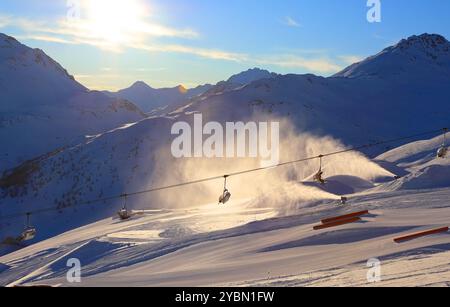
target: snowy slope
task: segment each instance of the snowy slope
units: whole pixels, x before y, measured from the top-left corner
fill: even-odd
[[[168,117],[151,118],[104,133],[95,134],[88,139],[75,142],[74,146],[30,162],[0,178],[2,214],[21,212],[50,207],[66,208],[81,202],[139,190],[143,188],[172,184],[197,178],[208,177],[259,166],[259,161],[201,161],[196,160],[178,161],[171,158],[170,143],[173,138],[170,134],[171,127],[175,121],[192,121],[192,113],[203,112],[204,121],[212,121],[281,120],[289,125],[282,127],[282,161],[331,152],[344,147],[340,142],[327,138],[332,135],[346,145],[358,145],[373,141],[407,135],[445,124],[449,117],[450,108],[445,99],[448,95],[447,76],[436,72],[435,78],[422,80],[420,76],[412,75],[396,82],[343,77],[323,78],[310,75],[296,75],[274,76],[222,92],[214,92],[220,85],[194,99]],[[364,159],[349,163],[338,160],[332,169],[327,170],[327,176],[340,176],[335,188],[328,191],[338,195],[339,189],[345,193],[369,187],[379,179],[393,177],[392,173],[375,166],[368,167]],[[38,241],[107,216],[113,213],[122,203],[116,199],[103,208],[90,208],[94,213],[78,212],[78,219],[71,219],[71,213],[55,221],[54,215],[48,213],[35,222],[41,225],[57,223],[38,236]],[[180,203],[178,197],[161,193],[149,199],[145,197],[135,200],[136,207],[151,208],[180,207],[201,201],[213,202],[217,197],[217,188],[221,183],[217,182],[207,186],[202,186],[180,192],[189,194],[185,203]],[[317,165],[313,162],[290,173],[284,169],[279,175],[284,183],[285,178],[302,180],[309,177],[316,171]],[[2,228],[2,238],[17,234],[23,226],[15,220],[8,223]],[[255,184],[250,190],[251,197],[270,184],[252,179]],[[418,91],[426,92],[437,97],[429,103],[424,103],[423,97]],[[89,100],[82,99],[81,110],[89,104]],[[83,93],[92,98],[95,93]],[[261,183],[262,187],[258,188],[256,183]],[[43,129],[41,124],[36,130]],[[377,148],[379,153],[384,148]]]
[[[352,65],[335,75],[336,77],[355,78],[391,78],[396,79],[410,75],[410,74],[418,76],[424,79],[429,76],[434,78],[437,73],[448,75],[448,71],[450,64],[450,43],[442,36],[435,34],[423,34],[418,36],[412,36],[399,42],[398,44],[387,48],[375,56],[370,57],[363,61]]]
[[[172,113],[201,112],[207,120],[232,121],[237,118],[248,118],[265,116],[271,118],[281,117],[287,118],[301,131],[306,131],[320,135],[328,135],[341,140],[347,144],[358,145],[374,141],[394,138],[448,126],[450,117],[450,106],[448,102],[450,95],[450,65],[444,64],[450,62],[450,53],[447,49],[448,41],[439,45],[442,39],[437,36],[420,36],[425,41],[436,39],[436,43],[424,44],[413,43],[418,39],[414,36],[400,44],[408,46],[399,53],[400,47],[389,48],[380,55],[370,58],[363,62],[352,67],[352,73],[345,73],[329,78],[324,78],[311,75],[284,75],[269,79],[259,80],[245,86],[226,91],[220,90],[208,92],[191,100],[188,104]],[[391,148],[382,148],[370,154],[379,154]],[[376,77],[366,77],[372,74],[372,69],[376,69]],[[418,57],[419,54],[430,54],[430,57],[425,56]],[[410,54],[418,54],[412,61]]]
[[[266,70],[258,69],[260,68],[253,68],[235,75],[231,76],[226,82],[240,85],[245,85],[253,82],[258,80],[265,79],[275,78],[277,75],[276,73],[272,73]]]
[[[167,88],[155,89],[151,87],[144,82],[138,81],[128,88],[115,92],[105,92],[108,96],[120,98],[128,100],[134,103],[145,112],[150,112],[158,109],[162,109],[162,111],[168,107],[175,104],[179,104],[191,98],[201,94],[210,89],[213,85],[204,85],[191,89],[187,89],[181,85],[173,88]]]
[[[219,86],[193,99],[168,117],[151,118],[104,133],[97,133],[73,146],[25,164],[0,179],[1,215],[58,206],[61,212],[50,212],[33,218],[34,224],[41,229],[34,243],[112,215],[122,204],[122,200],[114,200],[80,208],[71,206],[87,201],[152,187],[172,184],[194,179],[214,176],[259,166],[259,161],[216,161],[193,160],[179,161],[170,158],[170,128],[175,121],[192,121],[192,113],[202,112],[205,120],[227,121],[279,119],[290,124],[283,128],[282,161],[326,153],[341,149],[348,145],[357,145],[386,138],[392,138],[439,127],[448,121],[449,107],[445,102],[448,95],[448,76],[436,69],[434,78],[423,79],[413,74],[395,81],[391,80],[343,77],[323,78],[310,75],[295,75],[277,76],[222,90]],[[266,190],[281,189],[282,200],[265,195],[257,197],[263,203],[278,208],[282,203],[283,213],[295,211],[297,202],[327,198],[336,202],[341,195],[361,192],[393,177],[394,170],[388,171],[358,155],[326,161],[326,175],[334,185],[331,189],[323,191],[308,183],[298,187],[291,182],[308,179],[317,169],[317,163],[313,162],[294,169],[286,169],[277,173],[273,181],[263,176],[245,177],[229,182],[238,198],[254,198]],[[218,181],[190,188],[134,198],[129,205],[135,208],[155,209],[182,208],[215,202],[223,183]],[[23,228],[23,217],[1,223],[1,238],[16,236]],[[403,190],[392,186],[385,190]],[[407,173],[402,166],[394,166]],[[424,97],[431,100],[424,104]],[[256,208],[261,207],[256,200]]]
[[[91,92],[79,83],[60,65],[45,54],[42,50],[29,48],[11,37],[0,33],[0,87],[1,91],[0,116],[0,141],[8,146],[2,146],[0,171],[14,167],[24,161],[54,150],[58,148],[72,143],[88,134],[95,134],[118,126],[128,122],[134,122],[144,118],[143,113],[131,103],[126,101],[112,98],[98,92]]]
[[[421,189],[444,188],[450,186],[450,158],[437,158],[437,150],[443,145],[443,137],[440,136],[433,139],[414,142],[397,148],[379,156],[377,159],[387,161],[397,166],[406,170],[407,174],[395,182],[383,184],[379,189],[390,190],[412,190]]]
[[[237,74],[232,76],[226,81],[222,81],[215,85],[205,84],[188,90],[181,85],[173,88],[167,88],[155,89],[151,87],[144,82],[140,81],[136,82],[128,88],[115,92],[104,92],[110,96],[125,99],[133,102],[146,112],[151,112],[152,115],[157,115],[164,114],[178,107],[187,101],[202,94],[209,95],[231,90],[261,79],[268,79],[276,77],[278,75],[262,69],[254,68]]]
[[[177,201],[184,200],[182,206],[139,211],[137,217],[125,222],[108,217],[0,257],[0,285],[32,284],[62,286],[316,286],[450,286],[450,265],[448,254],[450,246],[450,233],[443,233],[399,244],[392,240],[399,236],[450,225],[450,182],[444,187],[429,177],[422,175],[422,169],[431,165],[448,165],[449,158],[439,159],[430,154],[441,145],[442,138],[435,138],[405,145],[377,157],[378,162],[384,161],[405,169],[410,175],[378,185],[376,177],[390,175],[366,159],[357,156],[343,157],[324,165],[331,186],[323,188],[310,182],[282,181],[279,173],[263,173],[237,181],[232,178],[230,188],[234,195],[228,206],[218,206],[201,192],[212,187],[207,185],[193,191],[201,196],[195,202],[186,189],[173,194]],[[110,149],[110,142],[120,137],[120,143],[133,143],[128,134],[137,135],[147,125],[155,120],[158,126],[170,125],[171,119],[149,119],[134,125],[98,136],[83,147],[74,148],[74,157],[81,156],[85,158],[60,164],[50,164],[59,174],[67,164],[74,163],[80,168],[102,150],[111,151],[111,159],[124,163],[129,155],[135,155],[145,162],[145,152],[155,144],[152,133],[145,142],[133,149],[129,145],[130,152]],[[361,222],[317,231],[312,229],[321,219],[360,210],[370,210]],[[60,211],[58,218],[69,224],[84,217],[85,221],[100,217],[98,205],[84,209]],[[68,284],[65,278],[67,260],[74,257],[80,259],[83,267],[81,284]],[[373,258],[381,260],[381,282],[374,284],[367,283],[367,261]],[[340,205],[336,182],[354,189],[347,205]],[[241,190],[266,182],[255,196],[247,196]],[[413,188],[397,184],[409,183],[408,176],[414,179],[420,178]],[[143,208],[149,208],[150,202],[161,199],[153,196],[146,199]],[[351,170],[346,167],[340,168],[338,164],[349,161],[354,164]],[[97,169],[100,178],[107,177],[103,166]],[[196,161],[191,172],[198,174],[201,169]],[[143,169],[137,165],[135,169],[143,179]],[[123,177],[132,180],[132,173],[122,173]],[[47,227],[54,216],[45,216]],[[137,206],[138,199],[133,198],[129,202]],[[450,171],[442,174],[450,181]],[[112,165],[104,160],[107,169]],[[326,140],[317,140],[322,145]],[[44,233],[47,228],[39,227]],[[360,169],[353,168],[360,163]],[[59,160],[51,157],[54,163]],[[213,192],[217,185],[212,184]],[[59,158],[68,160],[69,156]],[[338,146],[334,143],[327,146]]]
[[[349,205],[344,208],[329,200],[323,200],[310,206],[306,203],[299,207],[297,213],[286,216],[274,216],[274,211],[269,208],[248,209],[245,201],[236,200],[228,207],[207,206],[189,210],[150,212],[140,218],[123,223],[109,219],[72,231],[0,258],[3,268],[0,277],[1,285],[27,284],[77,286],[278,286],[410,286],[449,285],[450,279],[448,251],[450,244],[450,234],[436,235],[400,244],[394,243],[393,238],[401,235],[448,225],[450,213],[448,200],[450,193],[448,188],[443,190],[408,192],[393,192],[355,196]],[[363,222],[315,232],[312,228],[323,218],[369,208],[371,215],[363,218]],[[80,259],[83,267],[81,284],[68,284],[65,279],[67,259],[74,257]],[[372,258],[378,258],[382,264],[382,282],[374,285],[368,283],[366,262]]]

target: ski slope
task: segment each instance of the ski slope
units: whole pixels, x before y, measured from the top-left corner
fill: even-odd
[[[429,187],[434,181],[421,171],[430,166],[448,164],[448,159],[438,159],[431,155],[436,139],[405,145],[381,156],[394,163],[405,160],[412,147],[418,159],[412,166],[403,168],[407,175],[387,183],[376,183],[362,191],[359,181],[349,180],[340,182],[356,188],[346,205],[341,205],[337,194],[326,192],[327,188],[310,183],[309,188],[323,191],[328,196],[321,199],[300,200],[288,212],[277,206],[268,206],[264,198],[234,199],[227,206],[205,205],[196,208],[142,211],[132,220],[122,222],[114,218],[108,218],[43,241],[0,258],[0,285],[105,286],[450,286],[450,233],[437,234],[398,244],[393,241],[395,237],[450,225],[450,187],[409,189],[404,183],[421,178]],[[316,231],[312,229],[324,218],[368,209],[371,213],[363,217],[361,222]],[[66,281],[67,260],[71,258],[79,258],[82,264],[82,284],[71,284]],[[367,261],[375,257],[381,261],[381,282],[373,284],[367,281]],[[289,189],[306,184],[297,182]],[[344,180],[340,177],[333,177],[335,181]]]
[[[83,266],[81,286],[272,286],[361,286],[368,285],[365,277],[367,272],[366,260],[378,257],[382,262],[382,286],[448,285],[450,281],[449,234],[436,235],[397,245],[391,240],[396,236],[425,229],[447,225],[450,218],[449,202],[450,189],[432,191],[402,192],[357,196],[344,209],[332,201],[326,201],[309,208],[305,207],[295,215],[276,217],[274,211],[267,209],[250,210],[241,208],[245,203],[236,202],[225,208],[201,208],[197,210],[155,212],[128,222],[107,219],[53,238],[0,258],[5,270],[0,275],[2,285],[12,285],[18,280],[23,284],[39,284],[72,286],[65,281],[66,263],[69,258],[79,258]],[[369,209],[371,213],[363,222],[321,231],[313,231],[312,227],[322,218],[359,209]]]

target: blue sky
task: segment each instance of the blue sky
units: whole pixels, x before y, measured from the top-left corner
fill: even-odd
[[[227,78],[232,74],[253,67],[259,67],[280,73],[313,73],[325,76],[331,75],[352,62],[378,52],[385,47],[413,34],[438,33],[450,38],[450,2],[441,0],[381,0],[381,23],[368,23],[366,16],[368,9],[366,0],[169,0],[80,0],[79,10],[69,12],[68,0],[1,0],[0,5],[0,32],[14,36],[29,46],[42,49],[68,69],[80,82],[93,89],[115,89],[127,87],[136,80],[142,80],[155,87],[164,87],[182,84],[189,87],[205,83],[213,83]]]

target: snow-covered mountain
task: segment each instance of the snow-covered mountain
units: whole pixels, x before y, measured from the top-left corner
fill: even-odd
[[[3,145],[0,154],[0,171],[16,166],[25,161],[72,143],[77,139],[111,129],[126,123],[140,120],[144,118],[144,114],[134,105],[127,101],[109,97],[99,92],[90,91],[79,83],[60,65],[39,49],[32,49],[20,43],[16,39],[0,33],[0,141]]]
[[[395,137],[450,125],[450,86],[450,43],[441,36],[424,34],[406,39],[375,56],[353,65],[333,77],[325,78],[312,75],[281,75],[267,79],[259,80],[232,90],[222,90],[216,87],[208,92],[193,99],[183,107],[174,111],[171,115],[196,112],[202,113],[209,120],[233,121],[237,118],[250,118],[256,114],[271,117],[289,118],[301,131],[307,131],[320,135],[330,135],[349,144],[355,145]]]
[[[245,85],[258,80],[265,79],[275,78],[277,75],[276,73],[272,73],[266,70],[264,70],[257,68],[253,68],[235,75],[231,76],[226,82],[235,84],[244,85]]]
[[[397,44],[387,48],[375,56],[370,57],[363,61],[352,65],[335,75],[336,77],[357,78],[368,78],[395,79],[407,77],[416,77],[424,79],[430,77],[435,79],[437,75],[448,75],[450,64],[450,44],[443,36],[434,34],[423,34],[419,36],[413,36],[407,39],[403,39]]]
[[[412,67],[410,72],[394,78],[390,66],[386,66],[386,72],[378,71],[378,78],[368,78],[364,76],[337,76],[326,78],[309,75],[277,75],[221,91],[218,86],[192,99],[166,117],[149,118],[130,125],[93,136],[83,143],[46,157],[29,162],[0,179],[0,197],[2,214],[29,211],[49,207],[68,208],[60,212],[49,212],[34,218],[36,225],[41,226],[38,241],[111,215],[123,204],[123,200],[112,200],[81,208],[72,206],[91,200],[157,186],[174,184],[184,181],[228,173],[257,166],[257,161],[210,161],[196,160],[178,161],[170,155],[171,127],[177,121],[191,121],[193,113],[203,112],[204,121],[236,121],[278,119],[290,122],[295,129],[286,142],[282,155],[282,160],[322,154],[342,148],[338,141],[328,142],[330,136],[347,145],[359,145],[435,129],[446,126],[450,118],[449,96],[450,67],[429,67],[428,58],[424,57],[412,63],[406,55],[403,59],[405,67]],[[205,185],[196,186],[188,190],[179,190],[133,198],[130,206],[145,208],[183,207],[217,201],[217,191],[222,189],[222,181]],[[364,183],[364,187],[373,186],[379,182],[372,177],[380,177],[385,179],[389,172],[366,161],[359,163],[358,156],[332,163],[326,167],[328,174],[346,180],[345,185],[354,182]],[[267,182],[261,177],[245,178],[231,183],[232,190],[264,191],[266,187],[273,188],[273,182]],[[3,236],[12,236],[21,230],[22,226],[20,218],[1,223]],[[316,163],[310,163],[294,173],[296,179],[304,179],[318,169]],[[431,54],[441,44],[436,43],[427,45]],[[326,191],[320,191],[320,197],[337,197]],[[373,175],[366,178],[360,174],[371,168]],[[429,70],[427,78],[413,72]],[[283,173],[279,183],[292,175]],[[283,191],[283,200],[289,196],[289,191]],[[382,153],[387,148],[377,148],[377,153]],[[415,42],[416,36],[405,41]],[[426,35],[421,39],[438,37]],[[441,57],[448,57],[449,53],[443,53]],[[370,66],[370,58],[364,62]],[[243,197],[249,195],[237,193]]]
[[[188,100],[203,94],[210,95],[232,90],[260,79],[268,79],[276,77],[278,75],[258,68],[254,68],[232,76],[228,80],[220,82],[215,85],[207,84],[196,87],[197,88],[187,89],[181,85],[173,88],[164,88],[156,89],[151,87],[144,82],[140,81],[136,82],[128,88],[120,90],[117,92],[105,92],[108,96],[126,99],[133,102],[146,112],[156,115],[164,114],[179,107]]]
[[[172,88],[164,88],[156,89],[151,87],[144,82],[138,81],[128,88],[120,90],[117,92],[105,92],[108,96],[125,99],[131,101],[141,108],[143,111],[148,112],[154,111],[159,109],[163,110],[170,106],[184,102],[191,98],[203,93],[212,87],[211,85],[204,85],[191,89],[187,89],[182,85]]]

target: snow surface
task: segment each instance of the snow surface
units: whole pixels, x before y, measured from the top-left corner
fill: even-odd
[[[279,120],[282,124],[282,162],[322,154],[373,141],[388,139],[448,126],[450,107],[448,103],[450,74],[446,62],[450,54],[440,36],[426,35],[408,39],[342,74],[327,79],[311,75],[286,75],[257,80],[247,84],[220,83],[165,116],[129,121],[89,133],[73,142],[62,141],[66,147],[37,158],[22,146],[33,146],[32,141],[13,143],[18,134],[13,125],[0,132],[2,139],[12,143],[12,153],[26,153],[35,158],[0,178],[0,215],[57,207],[58,211],[32,216],[32,224],[39,229],[36,239],[23,246],[0,244],[0,284],[5,285],[34,283],[39,284],[65,285],[66,259],[78,256],[83,264],[83,285],[173,286],[226,285],[368,285],[364,280],[367,260],[376,256],[383,261],[384,281],[377,285],[448,285],[450,278],[448,262],[449,234],[442,234],[400,244],[391,241],[397,235],[448,225],[450,190],[449,159],[436,159],[436,152],[443,139],[423,140],[392,149],[405,142],[376,150],[377,154],[387,151],[372,161],[357,153],[327,158],[323,167],[328,183],[324,186],[311,182],[312,175],[317,171],[317,160],[283,169],[231,178],[229,186],[233,196],[228,206],[218,207],[216,203],[224,183],[219,180],[199,185],[128,199],[128,206],[139,214],[126,223],[111,218],[123,204],[122,200],[107,201],[82,207],[73,206],[84,201],[238,171],[259,166],[256,160],[187,159],[180,161],[170,156],[171,126],[176,121],[192,121],[192,114],[203,113],[204,121]],[[44,57],[50,75],[68,84],[67,89],[61,85],[65,103],[84,116],[99,116],[85,110],[106,97],[103,93],[82,90],[75,96],[64,91],[79,87],[55,64]],[[362,222],[321,231],[311,230],[322,218],[365,209],[372,211]],[[22,231],[25,222],[22,217],[0,222],[0,239],[14,238]],[[47,126],[40,123],[31,126],[30,137],[35,143],[42,143],[34,133],[65,130],[52,122]],[[34,122],[37,114],[64,114],[53,99],[51,104],[41,103],[31,118]],[[22,49],[13,39],[5,38],[5,51],[12,44]],[[72,114],[60,117],[66,123],[74,123]],[[350,200],[346,206],[340,205],[340,196],[347,196]],[[84,117],[76,117],[77,122],[83,123]],[[46,86],[39,84],[39,91],[44,91]],[[29,110],[30,100],[23,99]],[[53,147],[45,143],[46,152]]]
[[[17,166],[26,161],[56,150],[62,147],[78,143],[88,134],[95,134],[111,129],[128,122],[135,122],[146,117],[137,107],[130,102],[109,97],[99,92],[91,92],[79,83],[60,65],[39,49],[32,49],[20,43],[13,38],[0,33],[0,140],[3,145],[0,155],[0,173]]]
[[[324,286],[450,286],[450,233],[444,233],[398,244],[393,241],[394,237],[450,225],[450,187],[429,189],[434,183],[433,179],[421,173],[421,169],[427,165],[447,164],[449,159],[434,158],[420,166],[416,164],[406,170],[427,187],[411,190],[400,185],[394,191],[386,182],[349,195],[350,202],[343,207],[334,197],[305,201],[299,200],[289,213],[276,206],[269,206],[264,198],[234,199],[226,206],[209,205],[192,208],[143,211],[140,216],[125,222],[109,218],[62,234],[1,257],[0,285],[28,284],[62,286]],[[312,229],[323,218],[367,209],[371,213],[363,218],[362,222],[316,231]],[[66,262],[69,258],[80,258],[83,267],[81,284],[68,284],[65,277],[67,271]],[[421,141],[423,151],[419,151],[417,143],[410,144],[385,154],[393,160],[404,158],[408,148],[414,148],[419,157],[437,140]],[[367,261],[375,257],[381,261],[381,282],[373,284],[367,281]],[[349,185],[362,188],[362,181],[337,178]],[[409,175],[399,180],[403,185]],[[445,178],[450,178],[448,171]]]

